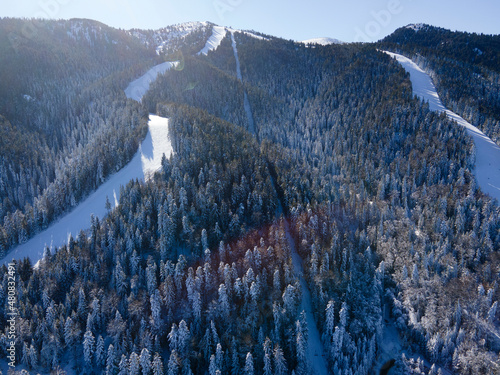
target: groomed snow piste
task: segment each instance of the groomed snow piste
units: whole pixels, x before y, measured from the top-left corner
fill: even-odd
[[[54,250],[67,243],[70,233],[75,239],[80,231],[90,227],[92,214],[101,219],[107,214],[105,206],[107,197],[113,207],[117,205],[121,186],[125,186],[128,182],[135,179],[144,180],[160,168],[163,153],[168,157],[172,154],[172,147],[168,138],[168,119],[157,116],[150,115],[149,132],[132,160],[123,168],[112,176],[93,193],[66,215],[25,243],[18,246],[8,253],[0,264],[5,264],[14,259],[22,259],[28,256],[34,264],[41,259],[46,246]]]
[[[163,74],[170,69],[178,64],[178,62],[165,62],[151,68],[148,72],[143,75],[129,84],[125,91],[126,97],[140,102],[145,94],[149,89],[151,83],[155,81],[159,74]]]
[[[423,100],[428,102],[431,110],[441,112],[445,112],[450,119],[455,120],[458,124],[463,126],[472,137],[475,144],[476,158],[476,163],[474,171],[477,181],[482,191],[497,199],[500,203],[500,147],[496,144],[480,130],[455,113],[445,108],[440,99],[433,83],[429,75],[410,59],[404,56],[389,52],[383,51],[397,60],[410,75],[410,79],[413,87],[413,93]]]
[[[0,264],[5,264],[14,259],[22,259],[28,256],[34,264],[43,257],[44,249],[48,246],[52,251],[67,243],[70,235],[76,238],[80,231],[89,228],[91,224],[91,214],[100,219],[104,217],[107,212],[105,206],[107,197],[114,208],[118,204],[120,187],[135,179],[146,180],[155,172],[161,168],[161,160],[164,153],[167,158],[173,153],[168,130],[168,119],[153,115],[149,115],[149,130],[139,149],[131,161],[119,171],[111,176],[93,193],[70,212],[52,224],[45,230],[39,233],[25,243],[14,248],[1,260]],[[129,84],[125,92],[128,98],[140,101],[155,78],[176,64],[168,62],[153,67],[143,76]]]
[[[217,49],[220,44],[222,40],[226,35],[227,31],[225,27],[220,26],[216,26],[214,25],[212,30],[212,34],[208,40],[207,41],[204,48],[196,54],[198,54],[198,55],[202,54],[207,55],[209,51],[211,51]]]
[[[238,30],[220,26],[213,26],[213,27],[212,34],[206,43],[203,49],[197,53],[198,55],[202,54],[207,55],[209,51],[213,51],[217,49],[221,43],[223,39],[229,31],[233,36],[235,32],[239,32],[256,39],[261,40],[268,40],[270,39],[247,31]]]

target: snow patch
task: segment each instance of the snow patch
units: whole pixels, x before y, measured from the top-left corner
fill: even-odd
[[[143,99],[142,98],[149,89],[151,83],[154,82],[159,74],[163,74],[170,69],[178,64],[178,62],[167,62],[154,66],[143,75],[129,84],[125,91],[127,98],[135,100],[139,102]]]
[[[76,238],[82,229],[89,228],[91,224],[91,214],[100,219],[107,214],[105,204],[107,198],[117,206],[121,186],[125,186],[129,181],[137,179],[145,181],[160,169],[163,153],[168,158],[173,152],[172,146],[168,136],[168,119],[150,114],[149,127],[149,132],[132,160],[123,168],[112,176],[85,200],[78,205],[75,209],[25,243],[16,247],[5,257],[0,261],[0,265],[9,263],[12,259],[22,259],[28,256],[34,264],[42,259],[45,248],[49,247],[52,251],[67,243],[70,235]]]
[[[212,34],[209,39],[208,39],[204,48],[196,54],[198,55],[202,54],[207,55],[209,51],[212,51],[217,49],[226,35],[227,31],[225,27],[217,26],[214,25],[212,30]]]
[[[326,37],[322,37],[320,38],[315,38],[302,41],[300,42],[308,45],[312,45],[316,44],[323,45],[340,44],[344,44],[344,42],[337,39]]]
[[[413,31],[417,32],[424,29],[425,28],[425,24],[421,23],[416,23],[418,24],[410,24],[405,27],[405,28],[415,30]]]
[[[474,172],[477,181],[483,192],[488,194],[500,202],[500,147],[496,144],[480,130],[455,113],[445,108],[440,99],[436,89],[429,75],[410,59],[404,56],[389,52],[383,51],[397,60],[410,75],[414,94],[425,101],[429,103],[429,107],[432,111],[445,112],[447,116],[465,128],[474,141],[475,145],[475,160],[476,162]]]

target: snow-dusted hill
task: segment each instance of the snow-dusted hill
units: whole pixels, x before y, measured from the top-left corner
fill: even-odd
[[[89,228],[91,224],[91,215],[100,218],[104,217],[107,212],[105,205],[108,198],[113,207],[118,204],[120,187],[135,179],[144,180],[151,176],[156,171],[160,169],[162,156],[169,157],[173,151],[169,138],[168,127],[168,119],[153,115],[149,115],[149,131],[132,160],[123,168],[112,176],[92,194],[69,213],[62,217],[48,228],[35,236],[25,243],[14,248],[0,263],[5,264],[14,259],[21,259],[28,256],[34,264],[41,259],[46,247],[56,249],[67,242],[70,235],[76,237],[80,231]],[[141,77],[130,83],[125,92],[128,98],[141,101],[142,97],[148,89],[150,84],[157,76],[176,64],[168,62],[153,67]]]
[[[149,131],[133,159],[123,168],[112,176],[92,194],[69,213],[25,243],[16,247],[2,260],[0,264],[5,264],[14,259],[21,259],[28,256],[33,264],[42,258],[45,247],[55,249],[67,242],[70,234],[75,238],[82,229],[90,228],[91,222],[91,214],[101,219],[107,212],[105,206],[107,197],[114,208],[118,202],[121,186],[125,186],[128,182],[135,179],[144,180],[161,167],[161,160],[164,153],[168,158],[172,153],[172,147],[168,137],[168,119],[157,116],[151,115],[149,123]]]
[[[428,103],[431,110],[441,112],[445,112],[449,118],[466,128],[468,133],[472,136],[475,144],[476,158],[476,163],[474,171],[477,181],[482,190],[500,202],[500,148],[488,137],[479,129],[465,120],[460,116],[444,107],[439,97],[435,87],[429,75],[410,59],[404,56],[389,52],[385,52],[399,62],[410,75],[414,94]]]
[[[148,46],[152,46],[156,49],[156,53],[160,54],[164,52],[173,45],[185,42],[186,37],[193,33],[200,31],[205,31],[209,28],[209,24],[206,22],[188,22],[174,25],[156,30],[144,30],[134,29],[129,31],[129,34],[139,39],[144,44]]]

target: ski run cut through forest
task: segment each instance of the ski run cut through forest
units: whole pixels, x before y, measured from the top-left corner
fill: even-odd
[[[445,112],[448,117],[466,129],[469,135],[473,138],[475,145],[475,167],[474,172],[478,183],[482,190],[498,200],[500,203],[500,147],[475,126],[471,124],[455,113],[444,107],[441,101],[430,76],[415,63],[407,57],[395,53],[385,52],[399,62],[410,75],[410,79],[412,83],[413,93],[424,101],[429,103],[429,107],[432,111]]]
[[[80,20],[69,22],[71,44],[84,43],[101,52],[114,50],[120,63],[102,72],[98,85],[107,86],[101,92],[90,84],[82,98],[114,96],[114,112],[108,111],[107,102],[90,103],[106,114],[123,112],[133,139],[121,164],[109,164],[92,187],[48,220],[35,209],[33,230],[12,236],[3,228],[1,267],[17,263],[19,276],[19,368],[44,373],[57,368],[68,374],[159,375],[304,375],[405,374],[438,375],[499,373],[498,276],[500,177],[500,151],[494,121],[456,103],[434,69],[439,61],[385,43],[351,44],[327,37],[295,42],[199,21],[155,30],[110,31],[103,25]],[[37,106],[37,94],[26,90],[21,103],[31,110]],[[478,68],[476,76],[500,82],[500,75]],[[398,32],[422,35],[433,30],[423,25]],[[7,371],[8,364],[0,357],[0,370]],[[127,64],[126,52],[139,57]],[[8,293],[0,287],[0,302]]]

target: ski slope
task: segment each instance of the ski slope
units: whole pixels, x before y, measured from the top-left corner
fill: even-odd
[[[178,62],[164,62],[164,63],[154,66],[143,75],[129,84],[125,91],[126,97],[140,102],[145,94],[149,89],[151,83],[154,82],[159,74],[163,74],[170,69],[178,64]]]
[[[227,31],[225,27],[220,26],[216,26],[214,25],[212,30],[212,34],[210,37],[207,41],[203,49],[197,53],[198,55],[202,54],[207,55],[209,51],[216,50],[222,41],[222,40],[226,35]]]
[[[139,149],[130,162],[118,172],[114,174],[93,193],[70,212],[52,224],[45,230],[39,233],[25,243],[14,248],[0,261],[0,265],[8,263],[13,259],[21,259],[28,256],[34,264],[42,259],[45,248],[49,247],[52,251],[67,243],[70,235],[76,238],[80,231],[89,228],[91,224],[91,214],[100,219],[104,217],[107,212],[105,206],[107,198],[113,207],[118,204],[120,188],[132,180],[146,180],[161,168],[161,160],[164,153],[167,158],[174,152],[169,138],[168,125],[168,119],[150,114],[148,126],[149,130]],[[177,63],[167,62],[153,67],[144,75],[130,83],[125,91],[126,97],[140,102],[143,96],[149,88],[150,83],[154,81],[158,74],[162,74]]]
[[[125,186],[129,181],[137,179],[145,180],[161,167],[161,160],[164,153],[168,158],[172,153],[172,147],[168,137],[168,119],[157,116],[150,115],[149,126],[149,132],[132,160],[123,168],[112,176],[93,193],[70,212],[46,229],[35,236],[25,243],[14,248],[0,263],[5,264],[14,259],[21,259],[28,256],[34,264],[42,258],[45,248],[49,247],[52,251],[67,243],[70,233],[75,239],[80,231],[91,226],[91,215],[102,218],[106,215],[107,211],[105,207],[107,197],[112,205],[116,207],[118,203],[121,186]]]
[[[413,87],[413,93],[428,103],[431,110],[439,112],[445,112],[448,117],[467,129],[468,134],[472,136],[475,144],[475,158],[476,162],[474,172],[478,183],[482,191],[497,199],[500,203],[500,147],[496,144],[480,130],[455,113],[445,108],[440,99],[433,83],[429,75],[408,58],[398,54],[383,51],[397,60],[410,75],[410,79]]]

